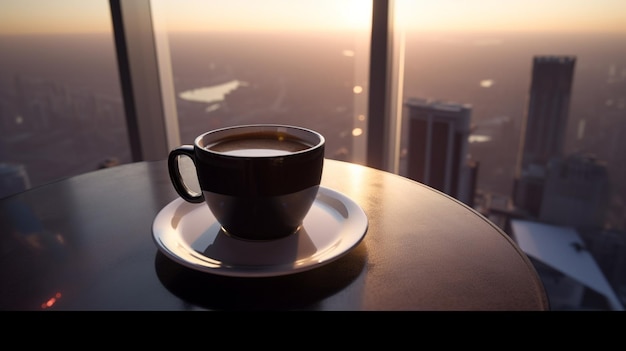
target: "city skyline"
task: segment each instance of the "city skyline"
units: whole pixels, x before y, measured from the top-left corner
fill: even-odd
[[[609,37],[585,38],[587,44],[581,45],[578,40],[568,43],[560,37],[533,36],[531,40],[512,35],[498,45],[480,46],[470,36],[456,43],[448,40],[429,41],[414,37],[407,49],[407,62],[405,96],[439,100],[472,105],[472,134],[482,137],[489,142],[470,142],[472,157],[481,161],[480,185],[491,191],[509,194],[520,133],[517,129],[523,114],[530,80],[531,60],[535,47],[551,47],[553,52],[579,52],[580,61],[586,63],[577,68],[567,142],[568,151],[589,150],[608,162],[618,183],[624,171],[619,156],[621,127],[615,124],[624,113],[623,96],[619,89],[626,75],[624,50],[610,44]],[[171,38],[172,63],[176,80],[176,89],[179,93],[235,79],[249,83],[233,92],[226,103],[208,105],[191,101],[177,100],[182,140],[192,140],[198,130],[230,123],[249,122],[251,118],[276,119],[282,122],[303,123],[328,133],[329,143],[329,157],[345,158],[350,156],[352,147],[349,141],[354,128],[351,102],[355,95],[351,88],[354,82],[352,60],[342,53],[354,44],[349,37],[330,40],[311,36],[309,44],[300,46],[285,45],[302,39],[300,35],[284,36],[280,42],[273,41],[271,36],[236,36],[238,45],[231,45],[233,36],[175,34]],[[73,37],[59,36],[55,42],[43,37],[26,41],[19,38],[4,42],[4,70],[0,70],[0,87],[11,83],[13,74],[45,81],[64,82],[71,89],[91,86],[94,93],[119,94],[115,73],[104,74],[116,70],[113,45],[105,35],[97,37],[79,36]],[[326,101],[314,106],[288,102],[293,98]],[[316,114],[336,123],[333,127],[327,122],[308,117]],[[471,60],[459,59],[467,52],[481,55]],[[73,57],[72,74],[67,74],[69,67],[64,57]],[[268,52],[258,52],[258,44],[262,39]],[[293,114],[301,116],[296,122],[288,116]],[[311,66],[312,59],[326,64]],[[321,79],[330,72],[334,80]],[[50,53],[44,63],[41,59],[46,51]],[[58,46],[62,55],[54,53]],[[259,101],[252,106],[247,101]]]

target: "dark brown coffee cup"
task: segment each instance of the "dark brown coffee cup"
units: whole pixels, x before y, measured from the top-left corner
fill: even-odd
[[[297,232],[316,198],[323,170],[325,139],[320,133],[309,129],[288,125],[256,124],[230,127],[210,131],[198,136],[192,145],[182,145],[170,151],[168,161],[169,174],[173,185],[180,197],[189,202],[196,203],[205,202],[226,233],[237,238],[252,240],[268,240],[281,238]],[[201,193],[193,193],[185,183],[180,171],[178,158],[182,156],[190,157],[194,164]]]

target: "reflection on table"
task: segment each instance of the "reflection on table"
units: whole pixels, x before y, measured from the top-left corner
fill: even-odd
[[[259,309],[322,310],[547,310],[549,306],[543,287],[530,261],[507,235],[472,209],[445,195],[421,184],[393,174],[346,162],[326,160],[322,185],[344,195],[356,203],[368,217],[368,229],[362,241],[343,256],[327,264],[293,274],[264,277],[241,277],[212,274],[180,264],[161,252],[153,240],[152,225],[158,213],[178,198],[171,185],[165,161],[142,162],[103,169],[32,189],[0,200],[1,251],[3,264],[0,269],[3,280],[0,296],[0,310],[119,310]]]

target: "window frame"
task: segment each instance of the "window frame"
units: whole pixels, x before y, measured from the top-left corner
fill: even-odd
[[[180,144],[180,140],[171,67],[167,50],[167,41],[155,33],[150,0],[135,0],[131,1],[109,0],[110,5],[120,81],[125,110],[132,161],[158,160],[167,158],[169,151]]]
[[[174,89],[168,47],[164,34],[155,31],[152,0],[137,0],[131,1],[109,0],[119,67],[119,71],[133,162],[166,158],[170,150],[180,144],[180,139]],[[393,0],[372,0],[372,21],[370,41],[370,57],[368,82],[366,146],[365,165],[375,168],[397,173],[398,169],[401,114],[402,110],[402,75],[398,73],[398,61],[402,59],[401,55],[395,54],[398,46],[393,37]]]

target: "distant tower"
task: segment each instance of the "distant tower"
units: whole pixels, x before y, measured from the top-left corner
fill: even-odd
[[[569,56],[538,56],[533,59],[532,78],[527,109],[522,132],[522,141],[520,145],[513,198],[514,204],[518,207],[525,210],[532,216],[538,216],[540,210],[547,165],[551,158],[563,156],[575,64],[576,58]]]
[[[408,138],[407,161],[407,177],[425,184],[443,192],[467,204],[472,206],[476,180],[476,163],[470,164],[467,159],[468,153],[468,139],[470,132],[471,106],[418,99],[408,99],[405,104],[408,110]]]

